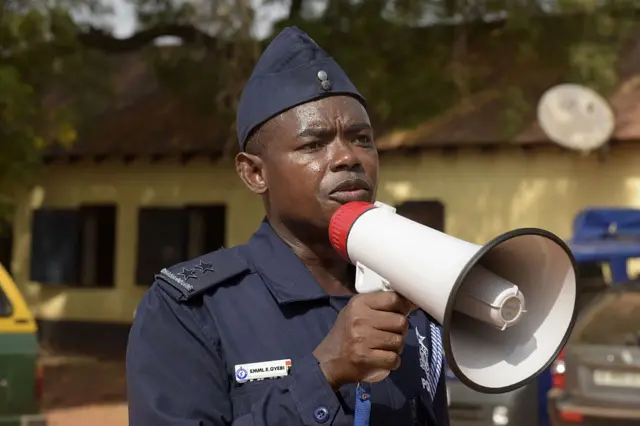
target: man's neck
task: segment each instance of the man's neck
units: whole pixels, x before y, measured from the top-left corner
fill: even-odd
[[[354,293],[355,277],[352,269],[348,263],[343,260],[331,245],[328,238],[315,241],[304,240],[296,236],[297,235],[281,223],[271,223],[271,226],[284,242],[288,245],[307,267],[323,289],[330,295],[348,295]]]

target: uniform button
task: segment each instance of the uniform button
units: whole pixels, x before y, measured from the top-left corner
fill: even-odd
[[[329,417],[329,412],[327,408],[322,406],[315,409],[314,413],[314,417],[317,423],[324,423],[328,421]]]

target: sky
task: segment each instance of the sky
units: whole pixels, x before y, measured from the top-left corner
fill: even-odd
[[[125,38],[131,35],[135,30],[136,23],[135,18],[134,8],[124,0],[103,0],[104,3],[113,7],[114,15],[106,20],[114,30],[114,36],[121,38]],[[270,32],[272,22],[285,16],[288,12],[287,2],[278,2],[274,4],[262,5],[262,0],[252,0],[253,6],[259,6],[258,13],[255,26],[253,30],[255,37],[262,38],[268,36]]]
[[[271,2],[265,5],[263,0],[251,0],[252,5],[257,12],[253,33],[256,38],[263,38],[269,36],[271,31],[271,26],[273,22],[287,16],[289,1]],[[136,21],[134,9],[126,0],[102,0],[103,3],[112,7],[114,12],[113,16],[106,18],[106,21],[114,31],[115,37],[124,38],[130,36],[135,30]],[[442,21],[428,13],[424,18],[422,23],[427,25]],[[318,0],[310,4],[318,12],[322,10],[327,3],[321,0]],[[504,13],[499,13],[484,17],[487,19],[504,18]],[[544,0],[544,5],[548,8],[556,4],[558,0]],[[160,44],[168,43],[172,43],[171,38],[164,40],[160,40]],[[188,0],[178,0],[181,1],[190,1]]]

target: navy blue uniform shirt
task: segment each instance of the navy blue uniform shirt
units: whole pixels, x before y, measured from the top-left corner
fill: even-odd
[[[328,333],[349,297],[329,297],[294,253],[277,235],[266,220],[247,244],[214,252],[162,271],[139,305],[130,334],[127,355],[128,398],[131,426],[241,426],[328,425],[353,426],[356,384],[344,385],[337,394],[328,385],[312,352]],[[371,425],[415,426],[449,426],[443,367],[432,362],[431,334],[440,332],[423,311],[417,310],[411,314],[401,366],[384,380],[371,385]],[[288,376],[239,384],[235,377],[235,364],[292,359]],[[426,370],[435,371],[434,397],[430,393]]]

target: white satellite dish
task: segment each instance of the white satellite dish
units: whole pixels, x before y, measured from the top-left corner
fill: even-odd
[[[615,117],[613,111],[606,100],[593,90],[577,84],[560,84],[546,91],[539,101],[537,113],[538,121],[545,134],[554,142],[567,148],[584,152],[588,152],[603,146],[611,137],[615,128]]]

